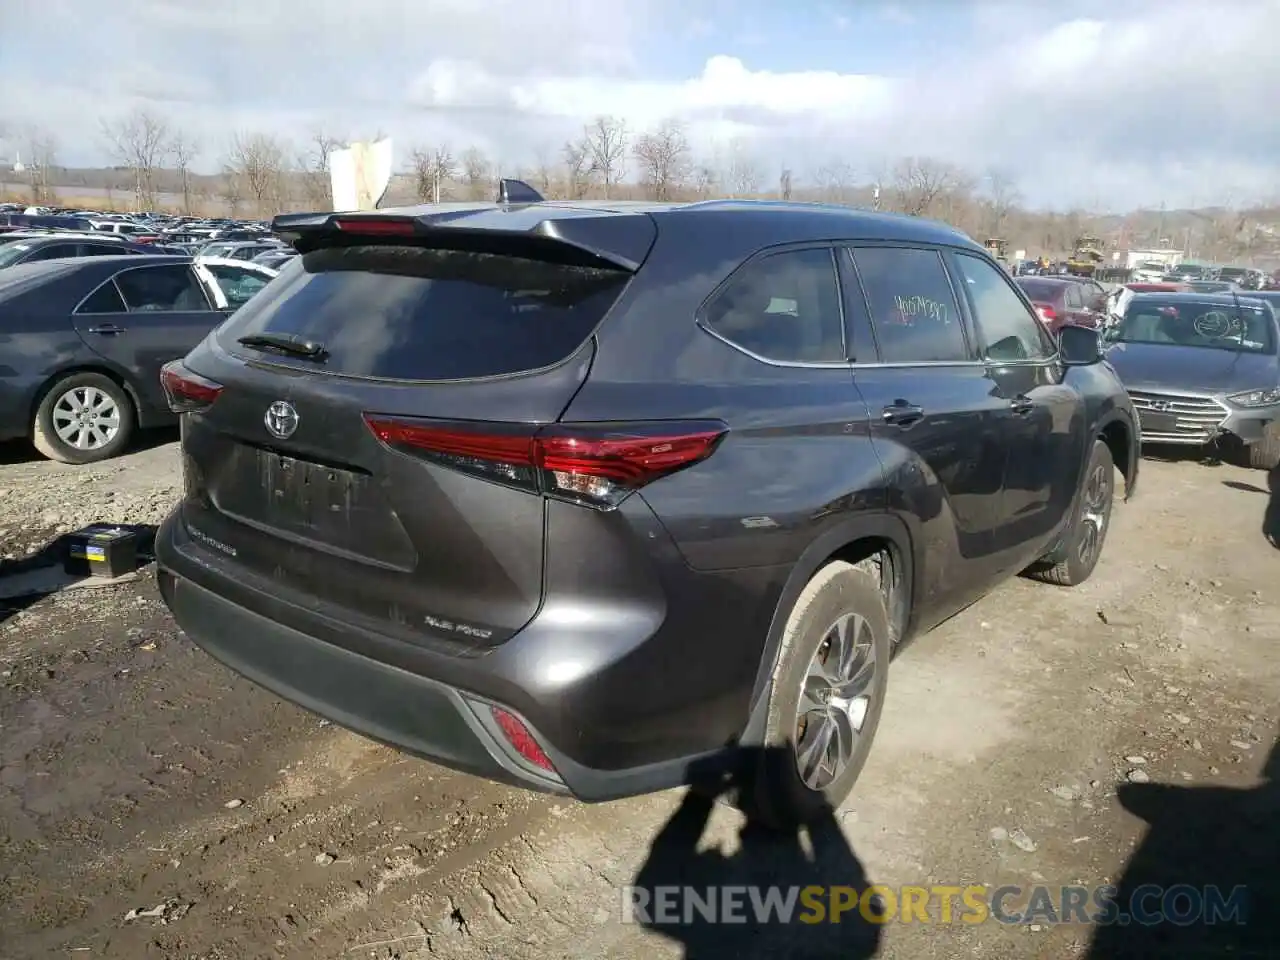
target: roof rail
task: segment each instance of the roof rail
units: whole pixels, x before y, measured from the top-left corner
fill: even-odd
[[[536,190],[522,180],[514,179],[501,179],[499,183],[497,203],[503,205],[545,202],[545,198]]]

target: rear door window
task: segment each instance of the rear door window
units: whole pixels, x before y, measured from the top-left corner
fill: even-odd
[[[63,243],[61,244],[50,244],[37,250],[27,257],[25,262],[33,262],[64,258],[73,258],[77,256],[77,244]]]
[[[108,280],[83,301],[76,312],[80,314],[110,314],[127,312],[127,308],[113,280]]]
[[[343,375],[394,380],[450,380],[505,375],[548,367],[571,356],[593,331],[624,289],[631,274],[617,270],[567,265],[495,254],[387,245],[364,245],[314,250],[291,260],[279,277],[220,328],[219,341],[231,352],[289,365],[290,359],[256,352],[236,342],[252,333],[294,336],[322,343],[327,353],[324,369]]]
[[[125,269],[115,277],[118,288],[130,312],[178,312],[209,311],[211,307],[193,272],[184,264],[174,264]]]
[[[845,360],[838,276],[830,248],[817,248],[783,252],[765,256],[744,265],[705,307],[704,322],[721,337],[762,358],[784,362],[816,362]]]
[[[851,251],[859,280],[867,302],[883,362],[896,363],[967,361],[973,359],[966,341],[960,309],[939,252],[931,249],[859,247]]]

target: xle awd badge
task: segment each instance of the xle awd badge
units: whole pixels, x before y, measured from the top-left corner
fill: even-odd
[[[264,424],[271,435],[279,439],[287,439],[295,433],[300,419],[296,409],[286,401],[276,401],[269,406],[264,416]]]

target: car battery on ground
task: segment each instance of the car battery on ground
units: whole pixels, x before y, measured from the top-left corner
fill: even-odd
[[[115,578],[136,572],[138,563],[137,535],[130,529],[106,524],[96,524],[67,535],[65,539],[66,549],[64,568],[67,575]]]

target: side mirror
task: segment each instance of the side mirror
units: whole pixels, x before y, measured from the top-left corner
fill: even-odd
[[[1101,340],[1097,331],[1086,327],[1068,324],[1063,326],[1059,332],[1059,349],[1062,363],[1067,366],[1080,366],[1091,365],[1101,361],[1103,354]]]

